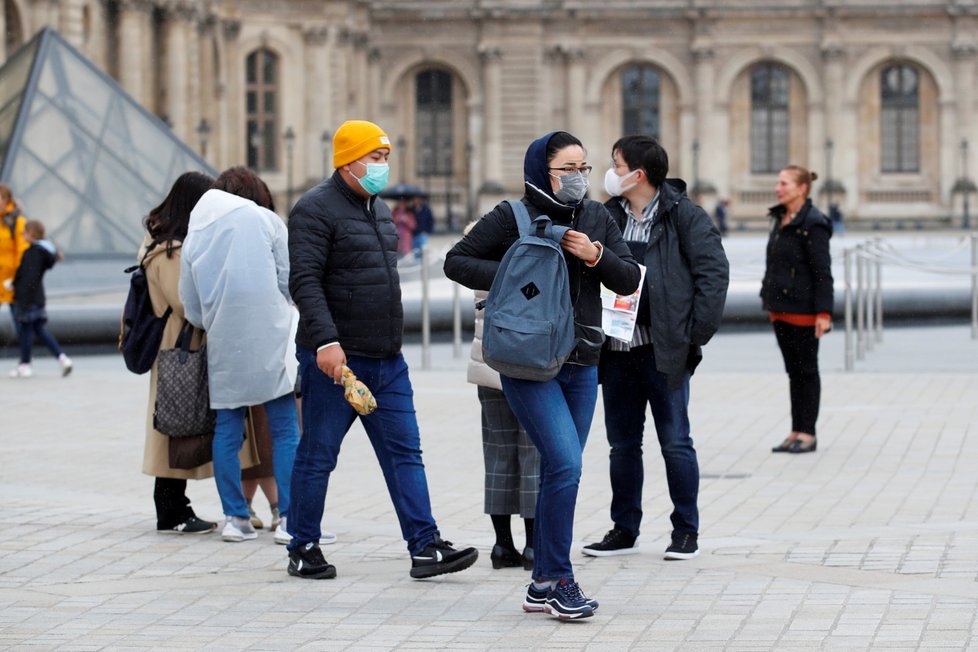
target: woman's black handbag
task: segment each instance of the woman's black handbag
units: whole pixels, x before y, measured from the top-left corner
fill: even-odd
[[[161,350],[157,360],[157,393],[154,414],[154,428],[161,433],[173,437],[189,437],[205,435],[215,432],[216,412],[210,408],[208,384],[206,345],[195,351],[189,351],[194,327],[185,321],[174,348]]]

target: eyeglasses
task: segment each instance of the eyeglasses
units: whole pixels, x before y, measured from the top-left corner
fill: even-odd
[[[589,165],[579,166],[581,167],[568,166],[557,168],[548,168],[548,170],[553,171],[562,172],[566,174],[579,173],[584,174],[588,174],[592,171],[593,167]]]

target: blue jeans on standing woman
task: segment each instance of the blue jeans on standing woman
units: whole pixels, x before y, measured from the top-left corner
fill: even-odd
[[[212,450],[214,475],[224,514],[247,519],[249,515],[248,505],[241,488],[241,469],[238,455],[244,438],[245,407],[216,410],[216,424]],[[273,446],[273,469],[278,491],[278,503],[281,516],[288,516],[290,505],[290,485],[292,469],[299,440],[298,420],[294,395],[290,393],[262,404],[266,413]]]
[[[665,464],[666,478],[673,509],[671,516],[673,532],[679,534],[697,534],[699,527],[698,505],[699,471],[698,461],[691,437],[688,410],[690,390],[690,373],[686,373],[678,387],[670,388],[667,376],[656,369],[653,345],[643,345],[626,352],[603,351],[601,361],[601,376],[606,428],[610,449],[610,475],[612,491],[611,517],[616,527],[637,538],[639,534],[642,517],[642,494],[644,479],[643,440],[646,418],[646,405],[650,406],[660,448]]]
[[[567,579],[573,581],[573,569],[570,558],[575,510],[582,468],[582,456],[594,412],[597,394],[597,367],[565,364],[553,380],[540,382],[501,377],[504,393],[513,411],[540,453],[540,484],[534,526],[534,558],[533,579],[540,581]]]
[[[293,550],[309,542],[318,542],[321,535],[321,523],[330,474],[335,469],[341,444],[355,419],[359,416],[382,470],[404,539],[412,556],[420,554],[439,532],[432,514],[408,367],[402,355],[380,358],[349,355],[346,364],[371,391],[377,402],[377,408],[369,415],[358,415],[344,397],[344,389],[318,368],[315,351],[297,346],[303,401],[303,432],[292,475],[293,503],[287,527],[293,538],[288,547]]]

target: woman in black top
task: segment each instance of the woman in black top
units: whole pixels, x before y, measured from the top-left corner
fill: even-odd
[[[573,520],[582,464],[582,454],[592,419],[597,393],[597,369],[600,341],[588,346],[581,342],[553,380],[540,381],[500,377],[507,401],[540,453],[541,481],[535,516],[533,579],[523,604],[524,611],[549,613],[564,620],[592,616],[598,602],[585,596],[575,581],[570,560]],[[569,290],[574,302],[574,318],[577,325],[589,327],[600,336],[601,314],[600,283],[621,294],[632,294],[639,284],[640,271],[611,216],[602,204],[585,198],[590,170],[582,143],[568,132],[553,132],[531,143],[524,158],[525,195],[522,200],[531,218],[546,214],[555,224],[572,227],[560,242],[569,271]],[[503,202],[476,223],[470,232],[446,256],[445,275],[474,290],[489,290],[503,256],[520,234],[511,207]]]
[[[776,193],[779,203],[769,211],[773,224],[767,248],[767,264],[761,291],[764,308],[768,310],[789,378],[792,419],[792,430],[782,443],[772,448],[772,452],[807,453],[815,451],[817,446],[815,425],[819,410],[821,385],[817,359],[819,339],[831,329],[831,315],[833,307],[833,283],[829,242],[832,232],[831,222],[809,199],[811,185],[818,175],[804,168],[792,165],[781,170],[777,179]]]

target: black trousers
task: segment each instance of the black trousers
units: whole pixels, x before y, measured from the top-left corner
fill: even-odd
[[[819,341],[815,336],[814,326],[796,326],[780,321],[774,321],[773,327],[784,361],[789,380],[792,421],[792,431],[815,435],[820,402],[820,377],[818,367],[818,355]]]
[[[157,477],[155,481],[154,498],[157,516],[157,529],[168,530],[182,523],[196,514],[190,506],[190,501],[186,494],[187,481],[183,479],[163,478]]]

